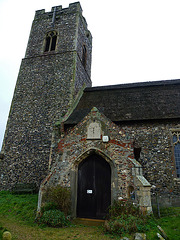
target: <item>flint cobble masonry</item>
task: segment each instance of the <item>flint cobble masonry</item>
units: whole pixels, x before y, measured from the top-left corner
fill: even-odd
[[[118,126],[109,121],[106,122],[106,129],[103,134],[110,137],[109,143],[103,143],[102,140],[87,140],[87,124],[84,120],[80,126],[79,124],[67,132],[64,137],[59,139],[58,143],[54,144],[55,148],[54,159],[58,160],[61,167],[56,168],[56,173],[52,179],[55,178],[55,182],[59,182],[66,186],[70,187],[70,175],[69,170],[72,166],[72,163],[83,153],[89,149],[94,148],[105,153],[115,160],[116,167],[119,181],[118,187],[124,190],[123,197],[127,196],[127,187],[130,185],[134,186],[133,181],[127,180],[126,177],[130,174],[128,169],[132,169],[132,163],[126,164],[124,159],[134,159],[134,147],[141,148],[140,158],[138,160],[142,167],[144,175],[149,182],[156,187],[156,190],[160,193],[167,193],[177,195],[179,194],[179,182],[176,176],[175,162],[173,156],[173,148],[171,130],[179,127],[179,122],[177,121],[172,122],[166,121],[166,123],[159,123],[155,122],[153,123],[145,122],[147,123],[122,124]],[[125,170],[126,174],[122,174]]]
[[[179,186],[180,187],[178,179],[176,176],[175,161],[173,153],[172,134],[172,129],[179,128],[180,125],[178,120],[170,121],[167,120],[162,123],[161,121],[155,122],[136,123],[132,124],[121,125],[122,129],[127,133],[125,134],[131,135],[134,139],[134,145],[141,148],[141,152],[139,160],[138,160],[142,166],[144,175],[149,182],[156,187],[156,190],[160,193],[166,193],[178,195],[180,190]]]
[[[92,39],[91,34],[87,28],[87,24],[82,15],[82,10],[79,3],[69,4],[69,8],[64,9],[60,6],[56,6],[56,15],[53,26],[52,21],[54,7],[51,12],[45,12],[45,10],[36,11],[30,34],[25,57],[22,61],[12,102],[5,134],[2,150],[4,157],[1,170],[1,188],[9,188],[16,183],[21,182],[35,182],[39,186],[40,182],[44,179],[48,171],[49,153],[52,135],[52,129],[55,122],[61,118],[68,110],[71,106],[78,92],[82,87],[91,86],[91,59]],[[49,52],[44,52],[46,35],[50,31],[57,31],[57,42],[55,51]],[[82,65],[82,49],[84,43],[87,49],[86,68]]]
[[[60,138],[52,143],[52,164],[50,168],[51,170],[41,185],[40,191],[39,206],[41,206],[42,196],[48,187],[55,186],[58,184],[67,187],[71,189],[72,203],[72,212],[73,216],[76,216],[77,187],[78,171],[79,164],[85,159],[92,154],[96,154],[101,156],[109,163],[111,170],[111,202],[118,199],[126,199],[130,197],[129,193],[130,193],[129,189],[139,190],[139,185],[137,184],[136,177],[139,176],[146,181],[142,175],[141,166],[134,158],[133,149],[134,136],[128,135],[125,130],[121,128],[108,119],[94,107],[89,114],[79,123],[74,128],[70,129],[66,132],[62,131],[62,126],[61,131]],[[90,139],[88,136],[88,129],[92,123],[96,123],[99,127],[100,133],[99,139]],[[149,201],[143,204],[141,202],[141,207],[145,207],[146,210],[151,210],[151,205]],[[136,201],[139,202],[143,198],[142,193],[136,195]],[[103,140],[103,136],[109,137],[107,142]]]

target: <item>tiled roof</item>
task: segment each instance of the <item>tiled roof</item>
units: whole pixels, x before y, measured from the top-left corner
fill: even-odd
[[[165,81],[160,81],[126,84],[115,85],[107,86],[86,88],[80,100],[75,109],[68,119],[66,120],[65,124],[77,124],[81,119],[87,115],[90,110],[94,107],[98,108],[98,110],[106,115],[110,119],[115,122],[126,121],[141,120],[164,119],[172,119],[180,118],[180,80],[167,80]]]

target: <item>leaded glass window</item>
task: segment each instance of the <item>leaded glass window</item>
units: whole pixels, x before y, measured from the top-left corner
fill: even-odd
[[[180,131],[174,131],[173,133],[172,131],[173,139],[174,153],[176,168],[177,177],[180,178]]]
[[[44,52],[47,52],[54,51],[56,47],[57,37],[57,32],[55,31],[51,31],[53,32],[50,32],[46,34],[46,38]]]

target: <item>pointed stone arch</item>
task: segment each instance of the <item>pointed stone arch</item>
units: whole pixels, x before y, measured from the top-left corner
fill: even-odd
[[[72,216],[75,217],[76,217],[77,205],[77,199],[78,181],[78,167],[80,163],[91,155],[95,154],[101,156],[109,165],[111,169],[111,204],[116,198],[117,200],[118,179],[117,174],[117,168],[116,168],[114,163],[110,157],[106,153],[101,150],[97,148],[89,148],[79,156],[76,158],[73,164],[72,168],[70,172],[71,190],[72,208]]]
[[[56,31],[51,31],[47,33],[45,37],[44,44],[44,52],[48,52],[55,51],[57,43],[57,37],[58,35]]]

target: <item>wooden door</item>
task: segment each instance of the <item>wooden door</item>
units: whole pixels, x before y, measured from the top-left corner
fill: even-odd
[[[107,210],[111,203],[111,169],[109,164],[99,155],[93,154],[88,157],[80,163],[78,170],[78,183],[77,206],[77,217],[102,219],[107,215]]]

